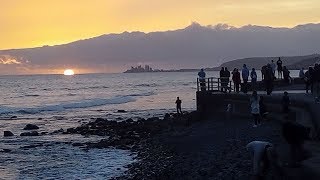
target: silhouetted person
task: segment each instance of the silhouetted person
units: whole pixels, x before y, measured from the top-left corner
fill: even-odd
[[[257,92],[258,91],[253,91],[252,95],[250,99],[251,113],[254,119],[254,123],[253,127],[257,127],[260,123],[260,115],[259,98]]]
[[[223,92],[227,91],[226,90],[225,81],[226,81],[225,77],[226,79],[226,73],[224,67],[221,67],[220,74],[220,76],[221,90]]]
[[[182,114],[181,106],[182,102],[179,98],[178,96],[177,99],[175,103],[176,103],[176,107],[177,111],[178,114]]]
[[[265,78],[265,77],[267,66],[265,65],[261,67],[262,80],[266,79]]]
[[[254,67],[253,69],[252,67],[252,70],[250,74],[251,80],[251,86],[253,91],[256,90],[257,78],[257,74]]]
[[[240,74],[238,70],[238,69],[235,68],[233,72],[232,73],[232,79],[234,83],[236,93],[237,92],[239,92],[239,89],[241,81]]]
[[[306,159],[307,155],[304,150],[303,144],[304,145],[305,140],[309,139],[310,128],[307,128],[295,122],[288,120],[288,116],[285,118],[287,119],[282,125],[282,134],[284,138],[290,146],[291,154],[291,161],[292,159],[291,166],[295,167],[300,166],[300,162],[305,159]]]
[[[285,65],[283,68],[283,76],[286,83],[290,83],[290,72],[286,67]]]
[[[284,95],[282,98],[282,107],[283,113],[284,113],[288,114],[289,112],[290,99],[288,95],[288,92],[286,91],[285,90]]]
[[[282,69],[283,71],[282,64],[282,60],[280,58],[280,56],[277,62],[277,68],[278,74],[278,78],[282,78]]]
[[[270,66],[271,64],[272,72],[275,79],[275,77],[276,63],[275,65],[274,60],[272,60]]]
[[[265,75],[264,80],[265,86],[267,93],[267,95],[270,95],[272,93],[273,87],[274,75],[273,77],[272,69],[270,64],[268,64],[265,70]]]
[[[303,80],[304,80],[305,77],[304,68],[302,67],[299,72],[299,78]]]
[[[259,101],[260,115],[263,119],[266,118],[267,114],[268,114],[266,105],[265,105],[264,101],[264,97],[262,96],[261,95]]]
[[[264,141],[252,141],[246,145],[247,150],[249,151],[252,157],[253,165],[253,179],[256,180],[262,180],[266,178],[271,176],[271,179],[282,177],[283,177],[283,171],[281,167],[279,162],[278,155],[274,146],[272,143]]]
[[[308,67],[310,68],[306,71],[304,81],[306,86],[305,90],[306,88],[306,93],[309,93],[309,88],[311,84],[312,86],[312,79],[313,69],[312,67]],[[312,92],[312,88],[314,87],[311,87],[311,94]]]
[[[229,80],[231,76],[231,74],[227,67],[224,68],[225,72],[226,82],[226,86],[229,90],[230,92],[231,90],[231,86],[230,84],[230,88],[228,88],[229,82],[231,80]]]
[[[243,64],[242,74],[243,84],[243,92],[246,93],[247,93],[247,86],[249,75],[249,71],[246,65],[247,64]]]
[[[204,69],[201,69],[199,73],[198,71],[198,73],[200,84],[201,91],[205,91],[206,90],[206,86],[205,82],[206,72],[205,74]]]
[[[320,66],[319,64],[315,64],[314,69],[313,81],[314,85],[313,86],[314,90],[313,92],[316,102],[319,103],[320,99],[319,100],[320,96]]]
[[[316,70],[317,64],[315,64],[311,73],[311,91],[314,96],[315,92],[315,85],[317,80],[316,75],[317,75]]]

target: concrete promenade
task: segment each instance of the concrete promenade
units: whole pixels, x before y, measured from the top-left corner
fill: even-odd
[[[281,99],[283,95],[283,91],[289,91],[290,101],[291,99],[289,118],[311,129],[310,137],[313,138],[305,144],[306,149],[312,153],[312,157],[304,161],[301,168],[297,169],[292,169],[288,168],[286,169],[288,173],[300,178],[297,179],[320,179],[320,141],[319,143],[320,135],[320,104],[315,103],[314,97],[312,95],[303,93],[305,91],[300,89],[300,93],[290,93],[291,88],[288,85],[286,88],[278,87],[278,91],[269,96],[264,94],[266,92],[258,92],[259,95],[263,95],[265,98],[265,103],[267,107],[267,111],[270,112],[268,116],[268,120],[282,123],[284,116],[282,112]],[[248,94],[241,93],[225,93],[214,91],[197,91],[197,110],[203,113],[208,117],[218,114],[225,113],[228,105],[229,103],[232,107],[231,112],[231,117],[251,118],[249,99],[252,92],[248,92]],[[290,152],[288,148],[285,144],[281,146],[280,153],[284,159],[289,158],[285,156]],[[300,88],[296,88],[298,84],[295,84],[294,91],[299,92]]]

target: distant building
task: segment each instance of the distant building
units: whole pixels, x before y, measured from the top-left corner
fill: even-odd
[[[156,72],[148,65],[146,65],[143,67],[140,65],[136,67],[130,67],[132,68],[124,72],[125,73],[135,73],[150,72]]]

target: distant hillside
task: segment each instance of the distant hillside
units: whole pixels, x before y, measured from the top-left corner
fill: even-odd
[[[68,44],[25,49],[0,50],[0,74],[29,73],[48,73],[50,70],[68,68],[87,70],[86,72],[121,72],[133,66],[148,64],[157,69],[172,69],[213,67],[218,66],[222,63],[229,68],[240,67],[245,63],[252,67],[260,68],[264,64],[273,59],[277,60],[277,56],[298,56],[296,57],[282,57],[286,65],[297,63],[302,59],[312,58],[314,56],[300,56],[302,55],[320,53],[320,24],[309,24],[301,25],[291,28],[278,28],[249,25],[238,28],[224,24],[220,24],[213,26],[202,26],[196,22],[185,28],[171,31],[143,33],[145,32],[126,32],[119,34],[108,34],[93,38],[73,42]],[[231,60],[241,58],[245,59],[224,63]],[[272,58],[245,58],[247,57],[272,57]]]
[[[316,57],[315,57],[304,59],[300,61],[289,65],[288,68],[291,69],[301,69],[302,67],[306,69],[310,66],[312,66],[316,63],[320,64],[320,56]]]
[[[271,62],[272,59],[276,63],[279,57],[254,57],[250,58],[238,59],[221,64],[219,67],[213,69],[218,70],[222,67],[226,67],[230,70],[236,68],[241,69],[243,65],[244,64],[245,64],[250,68],[261,69],[261,67]],[[302,67],[307,67],[314,64],[316,62],[320,60],[320,55],[318,54],[314,54],[312,55],[300,56],[296,56],[280,57],[283,62],[283,66],[287,66],[290,69],[299,69]]]

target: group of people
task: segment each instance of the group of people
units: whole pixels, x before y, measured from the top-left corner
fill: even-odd
[[[263,80],[265,85],[265,89],[268,95],[269,95],[272,93],[274,85],[274,81],[276,78],[276,68],[278,73],[278,78],[281,79],[283,78],[286,83],[290,84],[291,82],[290,72],[286,66],[283,66],[283,63],[280,56],[275,65],[274,60],[273,60],[269,63],[261,68],[262,80]]]
[[[251,98],[250,96],[250,101],[251,113],[253,117],[254,121],[254,123],[253,127],[256,127],[261,124],[259,123],[261,122],[260,119],[264,119],[268,113],[267,108],[264,101],[264,96],[260,96],[259,98],[257,91],[253,91]],[[289,108],[291,102],[287,91],[285,91],[282,98],[281,102],[282,106],[282,112],[287,116],[288,116],[290,111]]]
[[[284,138],[290,147],[291,161],[288,165],[293,167],[297,167],[303,159],[307,158],[308,154],[304,149],[303,145],[305,140],[309,139],[310,129],[305,127],[297,122],[291,120],[289,115],[290,111],[290,98],[288,92],[284,92],[282,99],[282,111],[284,115],[285,120],[282,126],[282,134]],[[279,161],[277,152],[275,147],[272,143],[264,141],[253,141],[248,143],[246,147],[252,155],[253,159],[253,173],[254,179],[264,179],[266,174],[271,173],[275,177],[281,177],[285,176],[281,163]],[[256,91],[254,90],[250,99],[251,109],[252,116],[253,114],[254,123],[253,127],[257,127],[260,123],[260,118],[266,115],[266,106],[263,101],[263,96],[259,97]]]
[[[279,57],[276,63],[272,59],[270,64],[269,62],[268,64],[261,67],[262,80],[266,76],[271,76],[271,74],[273,78],[276,79],[276,69],[277,71],[278,79],[282,79],[282,78],[286,80],[290,79],[290,73],[286,66],[283,66],[283,63],[280,57]],[[270,69],[271,73],[267,72],[268,69]]]
[[[299,77],[304,80],[306,87],[306,93],[309,94],[309,88],[311,92],[315,97],[316,101],[319,102],[320,90],[320,65],[316,63],[313,67],[311,65],[308,69],[304,74],[304,69],[302,68],[299,73]]]
[[[235,67],[231,73],[230,72],[227,67],[222,67],[220,71],[221,89],[221,91],[226,92],[231,87],[228,87],[229,80],[231,76],[234,86],[234,91],[236,92],[240,92],[240,85],[243,92],[246,93],[248,92],[248,82],[250,77],[251,79],[251,88],[253,91],[257,89],[257,73],[254,67],[250,71],[246,64],[243,64],[241,71]],[[279,58],[276,65],[272,59],[271,63],[270,63],[266,65],[261,68],[262,80],[264,81],[265,87],[266,90],[268,95],[270,95],[273,89],[273,82],[275,78],[276,80],[275,74],[276,68],[277,66],[278,74],[278,78],[282,78],[282,74],[283,74],[284,80],[288,82],[290,81],[290,73],[286,66],[282,66],[282,60]],[[241,80],[242,77],[242,82]]]
[[[251,73],[248,68],[245,63],[244,64],[240,75],[239,69],[235,68],[234,69],[230,74],[230,72],[227,67],[222,67],[220,71],[221,87],[221,91],[225,92],[228,89],[230,89],[230,87],[228,87],[228,85],[230,78],[230,76],[234,84],[234,88],[235,92],[239,92],[240,90],[241,78],[241,76],[243,81],[242,88],[243,92],[246,93],[247,93],[248,89],[248,85],[249,77],[251,78],[252,88],[253,89],[255,89],[255,85],[257,81],[257,76],[256,72],[254,68],[252,68]]]

